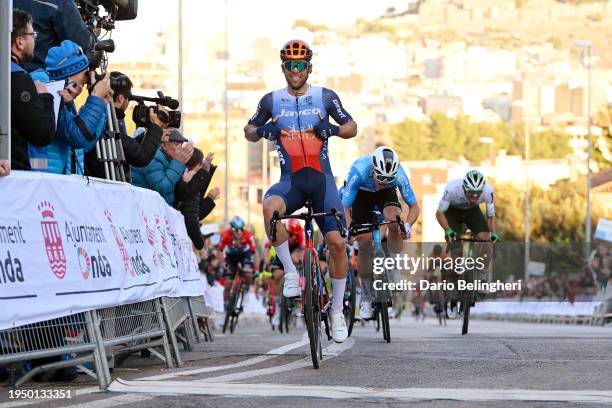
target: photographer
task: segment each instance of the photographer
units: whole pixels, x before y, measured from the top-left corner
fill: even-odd
[[[147,166],[153,158],[162,141],[163,130],[169,125],[165,122],[163,122],[155,112],[153,107],[149,108],[149,122],[147,128],[136,137],[130,137],[127,133],[127,128],[125,122],[125,113],[129,105],[132,87],[133,87],[131,80],[125,75],[118,71],[114,71],[110,73],[111,80],[110,84],[113,91],[113,98],[118,127],[119,132],[127,166],[124,167],[127,182],[131,182],[130,170],[129,166],[140,167]],[[98,159],[95,151],[90,151],[86,157],[86,174],[92,176],[101,178],[105,177],[103,162]]]
[[[51,80],[65,80],[66,84],[64,90],[60,91],[62,99],[59,110],[57,132],[55,141],[47,147],[48,169],[41,168],[37,170],[63,174],[83,174],[84,160],[84,153],[93,149],[104,128],[106,121],[106,106],[112,98],[112,90],[110,86],[110,78],[108,74],[97,82],[89,72],[89,61],[78,45],[69,40],[64,40],[60,47],[54,47],[50,49],[46,59],[46,68]],[[78,112],[73,100],[79,96],[89,79],[91,86],[90,94],[85,103]]]
[[[164,198],[169,205],[174,204],[174,190],[177,183],[181,178],[185,170],[185,165],[191,157],[193,152],[193,145],[188,142],[177,129],[171,128],[169,131],[168,142],[162,142],[161,146],[156,152],[152,161],[146,166],[141,168],[137,167],[131,167],[133,185],[156,191]]]
[[[216,167],[212,165],[213,154],[209,153],[205,159],[200,149],[194,148],[193,154],[191,158],[186,164],[187,168],[184,173],[181,180],[178,181],[175,188],[175,201],[174,206],[183,214],[188,235],[196,249],[201,250],[204,246],[204,241],[200,232],[200,221],[203,219],[211,212],[215,205],[215,200],[220,196],[220,192],[218,188],[214,188],[204,197],[203,197],[210,183],[211,179]]]
[[[41,82],[34,82],[23,67],[23,63],[27,61],[33,57],[35,48],[35,34],[33,30],[31,16],[26,12],[19,10],[13,10],[13,24],[11,38],[11,168],[15,170],[30,170],[30,146],[44,147],[53,141],[56,131],[55,117],[53,107],[53,97]],[[2,167],[2,175],[8,174],[8,167],[6,162]]]
[[[43,1],[21,0],[13,0],[13,6],[30,14],[33,19],[33,29],[38,33],[33,60],[25,66],[29,72],[45,66],[45,59],[50,48],[59,45],[65,39],[71,40],[81,46],[86,55],[92,51],[96,40],[95,34],[89,30],[83,21],[74,0],[47,0]]]

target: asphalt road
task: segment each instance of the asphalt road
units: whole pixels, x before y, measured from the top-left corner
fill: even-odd
[[[391,320],[392,343],[386,345],[371,324],[356,327],[352,337],[342,344],[328,343],[320,371],[312,368],[303,327],[299,327],[288,335],[272,332],[267,324],[262,323],[239,326],[235,334],[222,336],[218,330],[215,342],[197,345],[195,351],[182,354],[186,365],[180,369],[168,370],[156,360],[132,357],[114,372],[111,391],[99,392],[94,383],[82,374],[77,383],[53,385],[57,389],[72,390],[72,398],[60,400],[20,400],[7,398],[8,389],[0,389],[0,408],[27,406],[48,408],[61,407],[103,408],[120,406],[138,408],[161,407],[318,407],[397,407],[579,407],[612,405],[612,328],[547,325],[472,320],[470,334],[461,337],[458,319],[441,328],[432,318],[424,322],[405,317],[402,321]],[[49,389],[51,384],[30,384],[26,388]]]

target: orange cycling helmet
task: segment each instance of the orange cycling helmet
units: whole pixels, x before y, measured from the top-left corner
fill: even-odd
[[[294,39],[289,41],[282,47],[280,51],[280,55],[281,61],[292,60],[302,60],[311,61],[313,53],[309,45],[304,41],[298,39]]]

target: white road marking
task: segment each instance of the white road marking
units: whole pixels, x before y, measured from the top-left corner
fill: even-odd
[[[300,368],[307,367],[312,365],[311,356],[287,364],[242,372],[213,377],[194,381],[202,383],[211,382],[227,382],[244,380],[244,379],[279,373],[289,371]],[[334,343],[324,349],[324,358],[320,364],[325,364],[326,360],[337,356],[354,345],[355,341],[351,338],[348,338],[344,343]],[[113,391],[112,384],[109,390]]]
[[[256,384],[185,381],[167,381],[161,382],[116,380],[112,385],[113,391],[122,392],[151,393],[159,395],[206,395],[255,397],[304,397],[334,399],[368,399],[423,400],[487,401],[526,401],[590,403],[608,404],[612,403],[612,391],[583,390],[579,391],[557,390],[531,390],[513,389],[507,390],[485,389],[450,389],[428,388],[380,389],[345,386],[310,386],[279,384]]]
[[[173,378],[186,375],[192,375],[243,367],[258,364],[262,362],[276,357],[285,354],[290,351],[308,344],[308,340],[307,333],[303,333],[302,340],[292,343],[270,350],[264,355],[248,359],[237,363],[191,370],[170,373],[159,375],[144,377],[138,380],[161,380]],[[0,403],[0,408],[17,408],[30,405],[38,404],[55,399],[39,400],[26,400],[3,403]],[[100,391],[99,387],[89,387],[72,391],[72,397],[74,398],[79,396],[92,394]]]
[[[305,332],[304,335],[300,341],[292,343],[270,350],[264,355],[248,359],[241,362],[219,366],[201,368],[199,369],[188,370],[146,377],[142,378],[142,380],[163,380],[188,375],[194,375],[248,366],[258,364],[284,354],[290,351],[308,344],[307,334]]]

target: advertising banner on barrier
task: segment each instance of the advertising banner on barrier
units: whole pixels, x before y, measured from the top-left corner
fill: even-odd
[[[146,300],[162,296],[201,296],[203,286],[190,239],[187,235],[182,215],[166,203],[158,193],[124,184],[95,179],[28,172],[14,172],[0,180],[0,330],[87,310]]]

